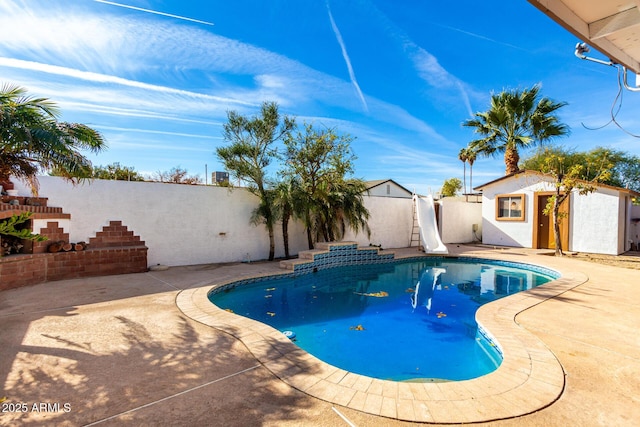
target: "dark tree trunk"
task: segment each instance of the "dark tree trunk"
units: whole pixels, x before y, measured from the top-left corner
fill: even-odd
[[[306,231],[308,242],[308,246],[309,250],[315,249],[314,248],[313,240],[312,236],[312,232],[310,227],[306,227]]]
[[[289,212],[285,210],[285,212],[283,212],[282,225],[283,243],[284,245],[285,259],[289,259],[290,258],[289,247],[288,224],[290,216]]]
[[[269,256],[268,261],[273,261],[275,257],[275,239],[274,234],[273,225],[267,225],[269,236],[270,247],[269,252]]]
[[[307,235],[308,245],[308,249],[310,250],[314,249],[313,237],[312,234],[311,223],[310,214],[308,210],[307,210],[304,215],[305,215],[305,230]]]

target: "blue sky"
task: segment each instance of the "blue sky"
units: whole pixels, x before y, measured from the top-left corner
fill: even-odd
[[[640,141],[611,124],[599,130],[588,130],[609,123],[611,107],[618,92],[616,69],[580,60],[572,54],[577,39],[524,0],[439,2],[416,0],[316,0],[222,1],[130,0],[119,2],[85,0],[0,0],[0,82],[23,85],[34,95],[52,98],[63,110],[62,120],[85,123],[104,133],[110,149],[90,159],[96,164],[119,162],[147,175],[179,166],[204,177],[205,164],[209,172],[222,169],[214,150],[223,144],[221,129],[229,109],[253,116],[263,101],[277,101],[282,113],[297,117],[297,121],[330,127],[356,137],[351,146],[357,157],[355,176],[369,180],[391,178],[408,188],[423,193],[438,191],[445,179],[462,176],[462,164],[457,158],[458,151],[474,138],[472,131],[460,125],[475,112],[487,110],[491,93],[511,88],[526,88],[540,82],[543,95],[570,104],[561,110],[561,119],[571,127],[572,133],[562,144],[584,150],[600,145],[640,154]],[[617,121],[630,133],[639,133],[640,94],[625,91]],[[495,179],[505,172],[501,157],[475,161],[473,185]],[[592,56],[605,58],[593,50]]]

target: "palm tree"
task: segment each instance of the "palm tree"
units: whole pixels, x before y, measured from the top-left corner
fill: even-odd
[[[315,201],[315,208],[316,218],[315,222],[317,238],[321,237],[327,242],[340,240],[348,228],[352,229],[356,234],[364,230],[370,237],[370,229],[367,222],[370,216],[369,212],[364,205],[363,194],[367,192],[365,183],[359,179],[342,179],[332,182],[324,182],[320,184],[320,190],[321,197],[317,197]]]
[[[470,151],[466,148],[462,148],[459,152],[458,157],[463,163],[463,193],[466,193],[466,163],[468,160],[468,151]]]
[[[337,217],[339,228],[339,233],[336,237],[341,238],[345,234],[347,227],[357,234],[362,230],[370,237],[371,231],[368,225],[368,221],[370,214],[368,210],[364,205],[364,194],[369,193],[363,180],[357,179],[349,179],[341,182],[340,196],[341,195]]]
[[[465,150],[467,150],[466,154],[467,160],[470,166],[470,182],[469,193],[473,192],[472,179],[472,168],[477,156],[477,155],[476,151],[472,148],[469,147]]]
[[[34,98],[27,95],[26,89],[6,83],[0,89],[0,181],[8,181],[13,176],[29,184],[33,193],[37,195],[38,185],[37,174],[47,170],[56,170],[58,175],[72,181],[91,177],[91,163],[81,152],[85,150],[96,153],[106,148],[106,143],[100,133],[85,125],[76,123],[58,122],[59,110],[56,104],[45,98]]]
[[[476,113],[474,119],[470,119],[464,122],[463,126],[475,128],[474,132],[481,135],[480,139],[472,141],[469,145],[477,154],[488,156],[503,152],[507,175],[518,171],[519,154],[518,149],[540,145],[557,137],[564,136],[569,133],[569,128],[564,124],[560,123],[558,118],[555,114],[557,110],[567,104],[563,102],[555,102],[546,97],[539,99],[540,85],[535,85],[530,89],[504,91],[491,97],[491,106],[488,111]]]
[[[282,231],[285,256],[286,259],[290,259],[288,226],[289,222],[292,217],[299,217],[303,213],[301,191],[300,186],[297,180],[293,178],[285,178],[285,180],[279,182],[274,189],[274,195],[273,206],[276,217],[280,217],[282,224]]]

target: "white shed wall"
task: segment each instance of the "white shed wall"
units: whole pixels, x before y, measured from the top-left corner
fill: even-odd
[[[618,251],[618,245],[620,230],[624,228],[623,223],[619,218],[625,211],[619,212],[618,192],[613,190],[601,188],[587,195],[572,194],[571,200],[570,245],[569,250],[573,251],[616,255],[624,250]]]
[[[488,244],[521,247],[532,247],[533,231],[533,192],[552,191],[554,186],[549,182],[539,181],[539,177],[532,177],[527,175],[496,183],[483,189],[482,204],[483,231],[482,238],[483,243]],[[495,197],[500,194],[525,194],[525,221],[496,221]]]
[[[631,223],[629,227],[629,238],[635,243],[636,247],[640,246],[640,205],[632,205],[630,208],[630,215]]]
[[[617,255],[629,249],[629,239],[638,234],[640,226],[630,224],[625,227],[626,221],[631,218],[640,216],[640,210],[626,213],[631,199],[615,189],[600,187],[595,191],[586,195],[580,195],[574,192],[570,198],[570,211],[569,250],[574,251]],[[537,175],[529,175],[525,175],[493,184],[483,189],[482,215],[483,219],[483,243],[488,244],[523,247],[533,247],[534,193],[554,191],[554,186],[550,178],[544,178]],[[525,221],[496,221],[495,216],[495,197],[500,194],[525,194]]]

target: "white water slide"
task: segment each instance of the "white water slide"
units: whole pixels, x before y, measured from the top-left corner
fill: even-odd
[[[435,211],[433,197],[429,195],[425,197],[420,197],[414,195],[414,202],[416,205],[420,239],[425,252],[428,253],[438,253],[447,254],[449,249],[443,244],[439,234],[435,215]]]

